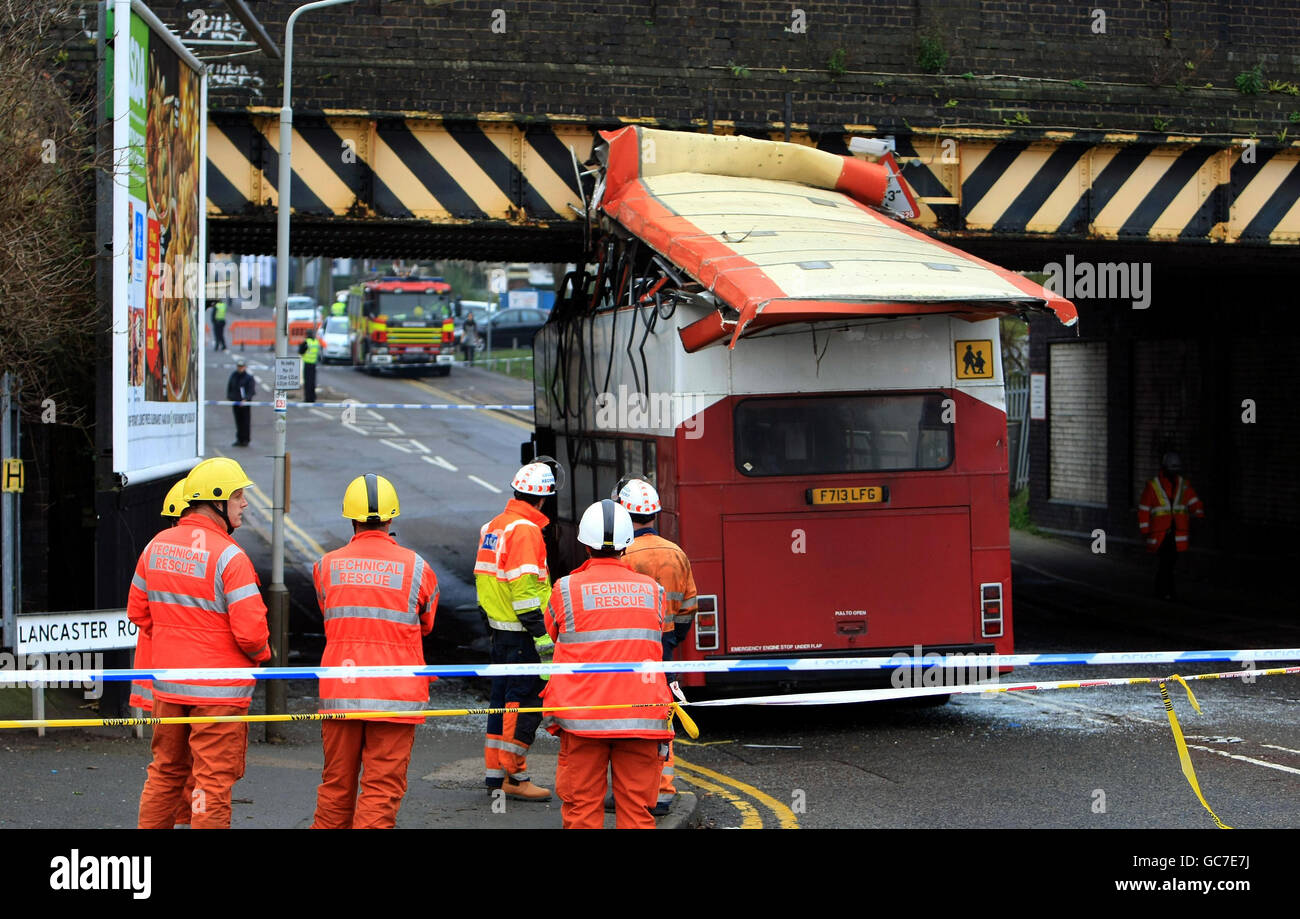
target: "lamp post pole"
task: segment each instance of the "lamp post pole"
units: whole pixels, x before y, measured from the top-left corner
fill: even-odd
[[[289,16],[286,27],[283,61],[283,100],[279,118],[280,138],[278,173],[275,345],[277,360],[288,357],[287,308],[289,273],[289,238],[291,205],[292,87],[293,29],[298,18],[306,12],[355,1],[351,0],[318,0],[299,7]],[[289,598],[284,579],[284,521],[286,484],[287,390],[275,390],[275,419],[272,550],[272,582],[269,588],[269,627],[274,654],[271,663],[275,666],[286,666],[288,662]],[[267,712],[273,714],[284,714],[287,710],[287,685],[285,680],[269,680],[267,691]],[[279,740],[285,737],[279,723],[267,723],[266,740]]]

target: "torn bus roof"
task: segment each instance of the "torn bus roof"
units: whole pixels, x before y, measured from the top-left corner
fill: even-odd
[[[836,177],[835,161],[867,167],[875,165],[803,147],[816,158],[799,161],[786,149],[798,145],[630,128],[602,135],[609,141],[600,209],[699,283],[736,315],[719,312],[679,330],[688,352],[729,338],[732,348],[742,336],[783,324],[942,313],[974,320],[1028,310],[1051,311],[1067,326],[1078,320],[1075,305],[1030,280],[933,239],[874,210],[864,173],[846,184]]]

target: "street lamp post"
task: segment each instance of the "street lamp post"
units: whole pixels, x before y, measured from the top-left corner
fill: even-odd
[[[275,343],[277,359],[288,357],[287,312],[291,186],[292,111],[291,106],[293,43],[293,28],[298,18],[309,11],[349,3],[355,0],[318,0],[299,7],[289,16],[286,26],[283,63],[283,101],[280,113],[280,142],[278,172],[276,305],[275,310]],[[275,390],[275,424],[272,553],[272,582],[269,589],[269,626],[274,654],[271,664],[284,667],[288,663],[289,599],[284,579],[284,510],[286,486],[285,461],[287,430],[287,390]],[[267,694],[267,711],[273,715],[287,712],[287,685],[285,680],[269,680]],[[268,740],[283,739],[283,731],[277,723],[267,723],[266,735]]]

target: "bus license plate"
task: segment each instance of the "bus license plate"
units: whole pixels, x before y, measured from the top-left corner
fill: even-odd
[[[875,503],[888,503],[888,487],[878,486],[822,487],[808,489],[806,493],[808,504],[817,505]]]

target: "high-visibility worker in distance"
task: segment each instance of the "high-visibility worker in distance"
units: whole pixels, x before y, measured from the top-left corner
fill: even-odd
[[[353,478],[343,496],[342,516],[352,521],[353,537],[348,544],[324,555],[314,566],[314,580],[325,625],[326,643],[321,666],[424,666],[422,638],[433,629],[439,590],[434,570],[419,554],[398,544],[388,529],[401,511],[396,490],[389,480],[374,473]],[[407,788],[407,772],[419,717],[378,717],[365,719],[321,722],[325,760],[312,828],[328,829],[393,828]],[[320,712],[409,711],[428,707],[429,677],[397,676],[377,678],[320,679]]]
[[[1167,600],[1176,600],[1175,568],[1177,557],[1189,548],[1191,515],[1201,518],[1205,517],[1204,505],[1187,478],[1183,476],[1182,459],[1176,452],[1166,452],[1162,458],[1160,469],[1156,477],[1148,480],[1139,500],[1138,511],[1139,530],[1145,538],[1147,553],[1159,553],[1154,595]]]
[[[600,829],[603,825],[607,769],[612,775],[617,828],[655,828],[653,813],[666,748],[673,735],[670,706],[672,697],[663,673],[553,674],[543,692],[546,707],[560,709],[547,715],[547,729],[562,736],[555,786],[562,803],[562,819],[565,829]],[[587,562],[555,583],[545,615],[547,631],[555,642],[555,662],[584,663],[658,660],[662,653],[661,637],[665,621],[664,589],[652,579],[631,569],[622,556],[633,540],[633,525],[626,509],[609,498],[591,505],[580,520],[577,539],[586,547]],[[624,708],[570,708],[580,706],[631,706]]]
[[[534,462],[520,468],[512,481],[513,495],[501,513],[482,527],[474,567],[478,602],[490,629],[492,663],[536,663],[550,660],[554,647],[545,627],[543,612],[551,590],[542,530],[550,522],[540,509],[545,499],[556,492],[554,473],[546,463]],[[508,709],[539,707],[543,680],[535,676],[493,677],[490,708],[508,710],[488,716],[484,752],[486,785],[492,794],[500,788],[506,795],[524,800],[547,800],[551,791],[532,783],[525,758],[541,721],[541,712],[517,713]]]
[[[656,528],[657,516],[662,510],[659,494],[649,482],[635,477],[624,481],[615,491],[614,499],[628,511],[634,527],[634,539],[622,557],[630,568],[655,580],[665,591],[665,629],[662,635],[663,661],[672,660],[677,646],[688,636],[697,605],[697,591],[689,561],[683,550],[675,543],[659,535]],[[657,816],[665,815],[677,793],[675,786],[675,766],[671,742],[661,776],[657,802],[653,812]]]
[[[128,598],[128,616],[151,641],[154,668],[248,668],[271,658],[266,612],[252,562],[230,535],[239,526],[248,503],[243,490],[253,484],[237,461],[219,456],[199,462],[186,477],[184,495],[191,511],[179,525],[159,532],[146,547],[137,564]],[[177,801],[192,771],[194,784],[191,825],[195,828],[229,828],[232,787],[244,772],[248,726],[242,723],[157,724],[152,741],[153,758],[140,800],[139,828],[171,828]],[[246,714],[256,683],[251,677],[218,680],[153,680],[154,712],[157,717],[222,716]]]
[[[164,500],[161,514],[165,521],[170,521],[169,526],[178,526],[190,512],[188,503],[184,498],[185,479],[181,479],[172,486]],[[182,751],[189,776],[177,802],[174,819],[176,825],[190,825],[194,783],[192,772],[188,770],[190,759],[188,748]],[[131,683],[129,706],[151,714],[154,707],[151,680],[136,680]],[[137,670],[147,670],[152,666],[151,639],[142,631],[138,631],[133,666]]]
[[[347,309],[347,301],[348,291],[339,291],[335,300],[331,305],[331,316],[342,316],[346,315]]]

